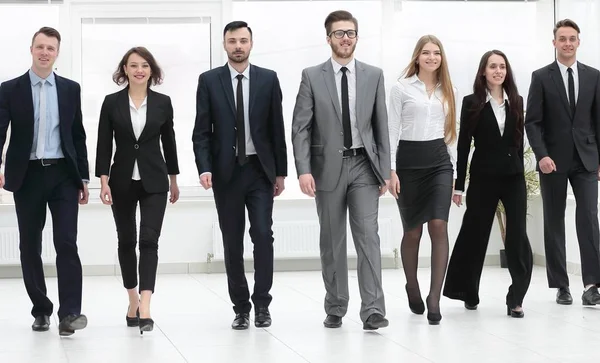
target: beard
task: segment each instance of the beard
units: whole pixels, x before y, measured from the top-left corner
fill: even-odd
[[[244,52],[236,54],[237,53],[228,53],[228,59],[233,63],[241,63],[245,62],[248,58],[249,54],[243,53]]]
[[[334,44],[330,44],[332,50],[335,55],[340,58],[345,59],[350,58],[352,57],[356,47],[356,43],[354,43],[351,47],[347,48],[345,48],[340,45]]]

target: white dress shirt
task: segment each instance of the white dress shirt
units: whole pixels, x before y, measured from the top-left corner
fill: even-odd
[[[138,110],[135,105],[135,104],[129,95],[130,116],[131,116],[132,127],[137,141],[138,140],[145,126],[147,117],[147,95],[144,99]],[[141,179],[139,171],[137,158],[134,163],[132,178],[134,180],[139,180]]]
[[[388,119],[390,146],[391,166],[392,170],[396,170],[396,152],[399,140],[416,141],[425,141],[444,138],[445,134],[444,130],[448,108],[442,102],[443,94],[439,83],[430,97],[428,96],[425,84],[415,75],[402,79],[393,86],[390,92]],[[454,180],[456,177],[456,141],[447,147],[454,172]],[[455,105],[457,119],[461,107]],[[458,99],[458,93],[454,88],[455,104]]]
[[[347,68],[346,74],[348,83],[348,91],[350,120],[352,137],[352,148],[359,148],[364,146],[361,138],[357,124],[356,111],[356,65],[354,57],[345,67]],[[340,108],[342,111],[342,79],[343,73],[340,68],[344,67],[332,58],[331,61],[333,68],[335,77],[336,87]]]
[[[242,81],[243,105],[244,113],[245,137],[246,143],[246,155],[251,155],[256,154],[256,150],[251,136],[249,120],[249,100],[250,94],[249,85],[250,81],[249,76],[250,65],[248,65],[245,70],[241,73],[244,77]],[[240,73],[236,70],[228,63],[229,70],[230,70],[235,106],[237,109],[237,93],[238,79],[236,78]],[[236,154],[237,156],[237,149]]]
[[[570,102],[569,98],[568,77],[568,67],[557,60],[557,63],[563,80],[568,101]],[[575,104],[577,104],[578,97],[579,93],[579,83],[578,72],[577,61],[575,61],[571,67],[570,67],[573,71],[575,98]]]

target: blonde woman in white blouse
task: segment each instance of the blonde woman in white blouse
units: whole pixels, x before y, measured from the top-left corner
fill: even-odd
[[[403,78],[391,89],[389,108],[389,126],[392,170],[389,190],[397,200],[403,225],[404,233],[401,244],[402,262],[407,281],[406,288],[411,311],[416,314],[424,314],[425,306],[421,297],[417,274],[419,246],[424,223],[428,223],[428,230],[432,243],[430,292],[426,300],[428,322],[433,325],[439,324],[441,317],[439,303],[448,260],[448,245],[447,224],[453,189],[453,180],[455,160],[456,120],[456,91],[452,85],[443,47],[439,39],[432,35],[424,35],[417,43],[410,63],[403,72]]]

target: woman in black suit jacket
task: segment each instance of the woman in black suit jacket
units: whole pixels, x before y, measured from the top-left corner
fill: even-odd
[[[526,231],[526,219],[527,199],[523,160],[524,140],[524,126],[523,99],[518,93],[510,65],[504,53],[496,49],[485,53],[481,59],[474,84],[474,93],[463,98],[458,146],[457,176],[453,201],[457,206],[461,206],[471,141],[476,142],[470,168],[470,181],[467,196],[467,209],[449,264],[444,291],[444,296],[464,301],[466,309],[475,310],[479,302],[479,284],[488,243],[498,201],[502,201],[506,214],[506,230],[505,249],[512,282],[506,298],[507,314],[517,318],[524,317],[522,303],[530,283],[532,270],[532,253]]]
[[[150,300],[154,291],[158,259],[157,249],[167,202],[167,192],[170,192],[170,202],[175,203],[179,196],[176,176],[179,172],[173,123],[173,111],[171,101],[168,96],[152,91],[149,86],[162,83],[162,72],[151,53],[144,47],[134,47],[126,53],[112,78],[119,85],[128,84],[126,88],[116,93],[107,95],[102,106],[99,123],[96,162],[96,176],[101,178],[101,199],[104,204],[111,205],[117,230],[118,242],[118,254],[124,285],[129,295],[129,306],[126,318],[127,326],[139,326],[140,332],[152,330],[154,323],[150,316]],[[137,291],[136,224],[136,212],[138,201],[140,205],[141,221],[140,225],[139,296]],[[114,164],[110,166],[114,138],[116,146]],[[160,144],[161,140],[164,153],[163,159]]]

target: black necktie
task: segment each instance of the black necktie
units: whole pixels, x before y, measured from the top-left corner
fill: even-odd
[[[571,115],[574,116],[575,114],[576,105],[575,96],[575,90],[573,72],[572,68],[567,68],[568,74],[568,84],[569,102],[571,111]]]
[[[244,76],[242,74],[238,74],[236,77],[238,81],[237,83],[236,100],[237,103],[236,108],[236,116],[237,156],[238,163],[241,165],[245,164],[246,160],[246,145],[244,115],[243,92],[242,84],[242,80]]]
[[[352,139],[350,117],[349,96],[348,85],[348,81],[346,73],[347,69],[346,67],[342,67],[341,70],[343,73],[341,83],[342,113],[343,132],[344,138],[344,147],[349,150],[352,146]]]

